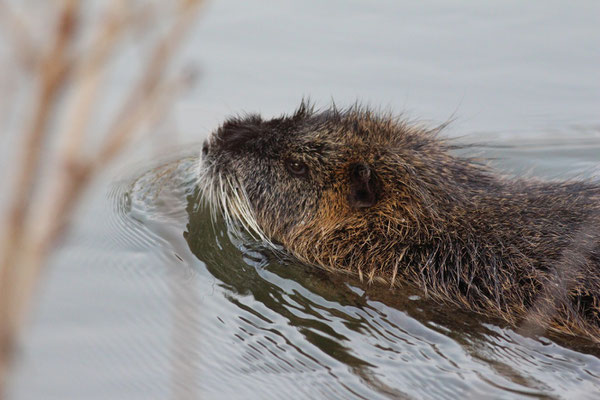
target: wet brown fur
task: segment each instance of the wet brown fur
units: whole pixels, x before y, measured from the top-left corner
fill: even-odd
[[[513,324],[526,323],[562,332],[588,336],[600,342],[600,184],[581,181],[549,182],[501,177],[480,163],[453,154],[454,142],[441,138],[438,129],[430,130],[358,107],[342,111],[334,109],[317,113],[304,104],[294,115],[264,121],[258,116],[235,118],[225,123],[212,137],[205,153],[207,179],[213,186],[217,176],[229,176],[244,191],[256,222],[267,238],[281,244],[301,261],[328,269],[358,274],[361,280],[393,286],[409,283],[419,286],[427,296],[489,315],[499,316]],[[352,201],[352,165],[368,165],[375,203],[367,207],[357,207]],[[291,157],[303,161],[308,167],[307,176],[291,177],[283,164]]]

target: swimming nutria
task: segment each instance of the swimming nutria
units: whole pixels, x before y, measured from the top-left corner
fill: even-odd
[[[237,221],[266,240],[279,244],[302,261],[328,269],[356,273],[360,278],[395,286],[408,282],[420,286],[426,295],[480,312],[502,317],[514,325],[524,319],[556,331],[588,336],[600,342],[600,184],[580,181],[548,182],[500,177],[474,160],[453,155],[454,145],[439,136],[439,129],[428,130],[357,106],[343,111],[335,109],[317,112],[304,103],[293,115],[267,120],[255,115],[228,119],[203,146],[202,183],[205,200],[223,213],[228,221]]]

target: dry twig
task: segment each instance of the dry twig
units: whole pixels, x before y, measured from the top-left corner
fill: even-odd
[[[0,0],[0,26],[6,28],[6,34],[11,38],[11,44],[19,65],[29,71],[38,63],[39,51],[31,36],[31,30],[26,21],[2,0]]]
[[[48,51],[43,50],[38,64],[31,70],[38,82],[31,122],[23,136],[22,156],[15,168],[16,176],[11,192],[1,239],[0,268],[0,397],[3,392],[7,371],[17,337],[47,256],[66,230],[72,213],[90,181],[121,152],[156,112],[163,114],[173,103],[174,97],[187,82],[179,77],[168,79],[166,72],[170,61],[193,22],[201,0],[181,0],[165,36],[154,44],[150,59],[141,72],[139,81],[133,86],[122,107],[106,133],[99,150],[86,157],[85,143],[96,100],[101,92],[101,81],[120,40],[131,27],[136,14],[130,3],[120,0],[112,1],[88,51],[76,53],[74,48],[81,19],[81,2],[77,0],[63,0],[52,44]],[[51,172],[57,178],[43,190],[38,187],[42,148],[50,135],[58,135],[60,146]],[[62,110],[64,124],[60,130],[53,129],[50,123]],[[6,4],[0,3],[5,19],[14,16]],[[61,94],[70,95],[65,107],[59,108]],[[20,54],[20,62],[26,64],[30,58]],[[24,23],[15,20],[10,24],[26,28]],[[29,43],[30,33],[23,33],[22,37]],[[34,44],[27,44],[27,51],[36,48]]]

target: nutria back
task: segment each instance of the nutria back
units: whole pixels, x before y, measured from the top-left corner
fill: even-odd
[[[294,114],[269,120],[253,115],[228,119],[204,145],[200,180],[205,200],[233,225],[242,226],[268,242],[279,244],[301,261],[327,269],[357,274],[360,279],[389,286],[418,285],[427,296],[486,314],[500,316],[514,325],[523,321],[555,330],[600,339],[600,187],[598,183],[578,180],[551,182],[503,177],[475,160],[455,155],[456,143],[440,136],[440,130],[410,124],[398,118],[359,107],[318,112],[303,103]]]

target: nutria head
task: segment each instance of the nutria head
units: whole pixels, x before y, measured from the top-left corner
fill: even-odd
[[[392,255],[397,255],[407,244],[426,241],[440,226],[437,215],[444,209],[452,208],[463,193],[454,186],[449,188],[450,182],[462,178],[462,170],[468,162],[460,160],[449,163],[448,145],[437,137],[437,131],[411,126],[396,118],[374,113],[365,108],[355,107],[342,111],[335,109],[317,112],[304,103],[293,115],[267,120],[257,115],[228,119],[203,146],[203,181],[208,202],[219,207],[229,221],[237,220],[265,239],[280,243],[295,255],[305,261],[329,268],[353,270],[361,274],[368,264],[368,273],[372,279],[377,270],[394,270]],[[460,218],[458,211],[452,218]]]

